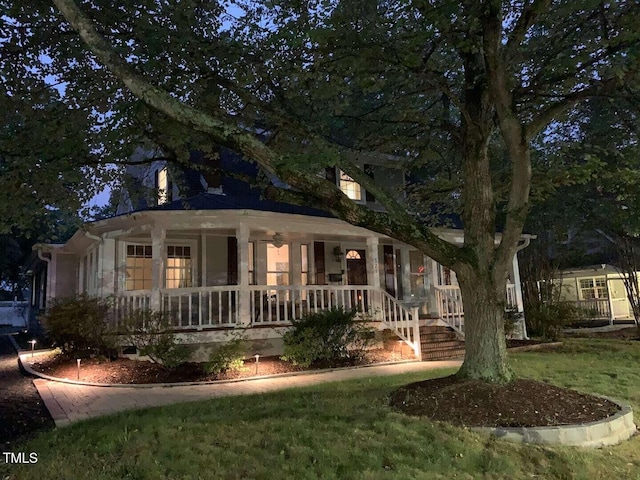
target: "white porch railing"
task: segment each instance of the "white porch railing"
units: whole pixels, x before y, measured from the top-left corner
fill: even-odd
[[[415,350],[416,356],[420,355],[420,343],[418,309],[405,306],[381,289],[371,286],[325,286],[313,285],[267,286],[253,285],[244,288],[234,285],[160,290],[160,310],[169,314],[176,329],[200,329],[209,327],[232,326],[242,323],[254,325],[287,325],[309,313],[315,313],[333,308],[357,309],[362,319],[368,316],[373,320],[381,321]],[[115,305],[116,319],[122,318],[136,310],[150,309],[152,291],[121,292],[116,296]],[[240,305],[242,293],[248,296],[248,318],[241,318]]]
[[[452,328],[461,334],[464,334],[464,311],[461,293],[459,287],[447,286],[434,286],[436,300],[436,304],[438,308],[439,317]]]
[[[317,285],[263,286],[253,285],[249,287],[251,292],[250,299],[250,319],[252,324],[260,325],[289,323],[293,320],[298,320],[308,313],[314,313],[333,308],[356,309],[362,314],[369,314],[375,318],[377,313],[380,309],[380,290],[370,286],[321,286]]]
[[[239,286],[215,286],[211,287],[184,288],[174,289],[160,289],[161,311],[169,313],[176,328],[202,328],[220,326],[233,326],[237,324],[239,315],[238,307],[239,291]]]
[[[506,294],[507,308],[517,308],[516,284],[507,284],[506,287]]]
[[[413,349],[417,358],[420,358],[421,352],[421,346],[419,326],[419,315],[417,307],[410,308],[398,302],[398,300],[381,289],[380,291],[382,298],[382,320],[384,325],[392,330]]]
[[[115,318],[113,319],[117,322],[121,319],[125,318],[137,310],[150,310],[151,290],[137,290],[135,291],[121,292],[117,294],[114,300],[114,307],[113,309]]]
[[[453,329],[464,335],[464,310],[461,292],[459,286],[445,285],[447,286],[434,286],[436,300],[436,304],[438,308],[439,317]],[[506,284],[506,302],[507,308],[514,308],[518,306],[516,292],[516,284]]]
[[[583,316],[593,319],[604,319],[608,320],[611,319],[611,308],[609,299],[594,299],[579,300],[574,303],[578,308],[582,309],[584,313]]]

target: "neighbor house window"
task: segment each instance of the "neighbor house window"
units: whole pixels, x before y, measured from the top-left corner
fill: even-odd
[[[167,246],[166,274],[166,288],[187,288],[192,287],[192,269],[191,246]]]
[[[361,186],[348,175],[340,170],[339,182],[339,186],[341,191],[351,199],[356,201],[362,200],[362,190]]]
[[[608,297],[607,283],[605,278],[594,278],[589,279],[582,279],[579,281],[580,285],[580,293],[581,299],[585,300],[592,299],[607,299]]]
[[[125,290],[148,290],[152,288],[152,250],[151,246],[146,245],[127,245],[126,268],[126,273]]]
[[[283,245],[279,248],[277,248],[271,244],[267,244],[267,285],[289,285],[290,270],[289,249],[289,245]]]

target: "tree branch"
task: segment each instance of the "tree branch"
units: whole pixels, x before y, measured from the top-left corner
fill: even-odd
[[[506,214],[506,220],[501,242],[496,253],[494,271],[501,276],[506,272],[516,250],[518,241],[521,236],[528,205],[531,175],[531,168],[529,142],[525,135],[514,105],[512,95],[508,87],[507,78],[507,59],[501,48],[502,24],[501,7],[500,2],[493,2],[488,10],[484,35],[484,41],[485,61],[487,68],[489,90],[495,106],[500,128],[508,150],[511,163],[511,182]]]
[[[517,53],[521,43],[524,39],[526,34],[530,27],[534,24],[541,14],[546,12],[549,8],[551,1],[549,0],[533,0],[533,1],[525,5],[507,41],[505,58],[508,60],[512,59]]]
[[[86,45],[111,72],[124,83],[131,92],[150,106],[178,122],[210,136],[214,142],[238,152],[253,160],[264,170],[275,175],[288,184],[305,192],[314,192],[315,198],[321,202],[313,206],[329,212],[348,223],[387,235],[414,246],[440,263],[449,266],[460,262],[464,252],[450,244],[445,245],[423,225],[415,220],[407,224],[399,222],[388,215],[374,212],[363,206],[353,202],[329,182],[316,176],[292,170],[282,160],[281,156],[245,130],[225,123],[188,105],[184,104],[156,86],[150,84],[115,53],[102,36],[97,33],[91,21],[77,6],[73,0],[53,0],[55,5],[78,33]]]

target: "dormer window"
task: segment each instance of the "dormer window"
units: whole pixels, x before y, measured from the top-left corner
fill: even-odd
[[[166,167],[165,167],[156,171],[155,181],[155,185],[157,193],[157,204],[161,205],[172,201],[172,184],[169,178],[168,172]]]
[[[361,201],[362,199],[362,190],[361,186],[348,175],[340,170],[339,185],[340,190],[352,200]]]

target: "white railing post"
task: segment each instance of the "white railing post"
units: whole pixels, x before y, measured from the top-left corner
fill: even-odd
[[[413,333],[414,351],[416,358],[421,359],[421,341],[420,334],[419,315],[419,311],[418,307],[413,307],[411,311],[412,320],[413,326]]]
[[[164,228],[154,227],[151,232],[152,247],[152,287],[150,303],[151,310],[160,312],[161,308],[160,289],[162,289],[164,285],[165,265],[165,247],[166,231]]]

